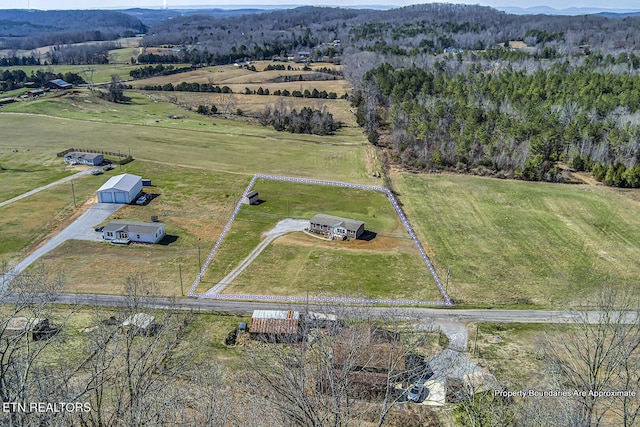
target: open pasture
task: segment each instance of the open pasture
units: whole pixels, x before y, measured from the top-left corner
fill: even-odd
[[[42,151],[22,150],[16,148],[12,148],[7,145],[0,148],[0,183],[0,203],[38,187],[51,183],[74,173],[75,171],[65,165],[59,158],[53,157]]]
[[[449,294],[454,302],[472,304],[507,305],[523,304],[563,307],[568,302],[590,296],[598,286],[607,284],[637,292],[640,281],[640,203],[622,192],[600,186],[570,185],[508,181],[467,176],[395,174],[393,178],[406,212],[421,239],[428,243],[430,255],[441,277],[445,277],[450,266]]]
[[[174,105],[154,101],[142,95],[132,94],[132,103],[127,105],[109,103],[87,92],[7,105],[0,114],[3,120],[3,138],[0,142],[0,149],[10,148],[46,150],[52,157],[58,151],[74,146],[78,148],[100,149],[132,154],[134,158],[155,161],[172,165],[202,168],[212,170],[251,174],[258,172],[319,178],[328,178],[360,183],[371,183],[375,166],[366,160],[368,147],[364,145],[364,139],[357,129],[346,129],[334,136],[326,137],[288,133],[225,118],[210,118],[184,110]]]

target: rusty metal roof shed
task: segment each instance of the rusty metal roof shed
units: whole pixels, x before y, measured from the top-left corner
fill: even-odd
[[[254,310],[249,329],[249,333],[276,334],[297,334],[299,325],[300,313],[296,311],[288,310],[290,311],[262,310]]]

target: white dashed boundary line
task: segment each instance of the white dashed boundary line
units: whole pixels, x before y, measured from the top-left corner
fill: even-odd
[[[451,306],[452,304],[430,260],[393,194],[389,188],[332,181],[309,179],[274,175],[256,174],[252,178],[220,235],[193,283],[188,295],[192,297],[216,299],[273,300],[296,302],[308,301],[317,302],[355,303],[372,304],[417,305],[442,305]],[[252,190],[257,179],[331,186],[380,192],[386,195],[416,246],[433,277],[445,301],[421,301],[382,299],[337,298],[325,297],[309,297],[252,295],[208,294],[196,294],[195,291],[237,215],[242,205],[243,200]]]

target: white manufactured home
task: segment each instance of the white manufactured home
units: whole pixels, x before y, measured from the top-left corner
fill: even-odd
[[[160,223],[132,222],[126,221],[113,221],[104,226],[103,233],[104,240],[110,240],[138,242],[155,244],[162,240],[165,235],[164,224]]]
[[[323,214],[315,214],[310,220],[309,232],[335,237],[350,238],[357,238],[361,236],[364,231],[364,222],[351,219],[349,219]]]
[[[102,154],[96,153],[78,152],[74,151],[66,154],[65,153],[64,160],[66,163],[71,165],[76,164],[81,164],[85,165],[96,166],[101,165],[104,161],[104,157]]]
[[[142,191],[142,179],[140,176],[129,174],[121,174],[110,178],[105,184],[98,189],[97,194],[99,203],[123,203],[125,204],[132,203]]]

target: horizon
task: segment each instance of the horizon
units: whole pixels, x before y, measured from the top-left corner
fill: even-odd
[[[85,0],[57,0],[53,1],[39,0],[19,0],[13,4],[0,3],[0,10],[80,10],[122,10],[139,8],[144,9],[221,9],[225,10],[242,9],[286,9],[307,6],[321,6],[325,7],[390,9],[412,5],[434,3],[427,1],[395,0],[384,1],[379,3],[360,0],[345,0],[339,4],[331,3],[313,4],[292,0],[286,0],[276,3],[269,0],[239,0],[235,3],[223,4],[215,4],[209,3],[197,4],[197,0],[135,0],[128,2],[121,0],[103,0],[91,1],[90,7]],[[518,9],[523,11],[550,10],[558,11],[587,10],[591,13],[605,12],[622,13],[640,11],[640,7],[635,0],[622,0],[613,7],[602,0],[590,0],[577,3],[571,0],[560,0],[551,6],[544,3],[532,5],[525,0],[490,0],[472,1],[445,1],[441,3],[463,4],[487,6],[501,10]]]

